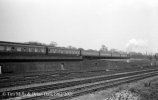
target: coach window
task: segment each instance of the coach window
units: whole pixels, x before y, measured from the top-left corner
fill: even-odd
[[[38,52],[41,52],[41,49],[38,48]]]
[[[64,54],[66,54],[66,50],[64,50]]]
[[[11,47],[11,50],[14,51],[15,51],[15,47]]]
[[[40,49],[40,52],[42,52],[42,49]]]
[[[5,48],[4,46],[0,46],[0,50],[2,51],[6,49]]]
[[[63,50],[58,50],[61,55],[62,51]]]
[[[27,48],[24,48],[25,52],[27,52]]]
[[[23,48],[24,53],[26,50],[26,48]]]
[[[56,53],[56,50],[55,49],[51,49],[51,53]]]
[[[41,54],[43,51],[43,49],[40,49]]]
[[[50,53],[53,53],[55,51],[51,49],[48,49],[49,54]]]
[[[32,48],[28,48],[28,51],[31,52],[32,52]]]
[[[60,53],[60,52],[59,48],[56,53]]]
[[[7,47],[7,51],[11,51],[11,47]]]
[[[69,54],[68,51],[69,50],[66,50],[66,54]]]
[[[29,48],[29,52],[33,52],[33,48]]]
[[[62,55],[64,52],[64,50],[61,50]]]
[[[71,54],[71,51],[69,49],[68,54]]]
[[[51,49],[51,53],[55,53],[55,49]]]
[[[55,50],[56,49],[51,49],[51,53],[56,53]]]
[[[38,48],[35,48],[35,52],[38,52],[37,49]]]
[[[67,49],[66,53],[69,54],[69,51]]]
[[[58,48],[57,53],[61,53],[61,49],[60,51]]]
[[[41,49],[41,52],[44,53],[44,49]]]
[[[55,53],[55,50],[54,49],[50,49],[50,53]]]
[[[17,51],[19,51],[20,53],[21,49],[20,47],[19,47],[17,47]]]
[[[58,51],[60,52],[61,54],[63,50],[62,49]]]

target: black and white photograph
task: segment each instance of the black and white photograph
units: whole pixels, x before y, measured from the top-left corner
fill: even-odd
[[[0,100],[158,100],[158,21],[158,0],[0,0]]]

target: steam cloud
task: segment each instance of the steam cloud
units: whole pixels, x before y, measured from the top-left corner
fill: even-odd
[[[131,41],[130,39],[126,45],[126,48],[127,52],[139,52],[144,53],[148,51],[147,42],[146,40],[138,39],[131,39]]]

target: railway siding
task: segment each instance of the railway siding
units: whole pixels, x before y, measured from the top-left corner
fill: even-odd
[[[32,84],[23,86],[19,86],[7,88],[2,88],[1,87],[0,92],[6,91],[10,91],[22,89],[31,88],[35,87],[44,86],[58,84],[71,82],[80,81],[92,79],[105,78],[106,77],[107,78],[111,76],[115,76],[122,75],[122,76],[130,74],[142,72],[151,71],[155,71],[155,69],[152,69],[148,70],[143,70],[139,71],[129,72],[118,73],[110,75],[106,75],[96,76],[84,78],[78,78],[67,80],[60,81],[50,82],[43,83],[37,84]],[[158,70],[157,68],[156,70]]]
[[[109,77],[104,79],[103,75],[102,77],[95,78],[97,77],[93,78],[93,77],[90,79],[85,79],[81,80],[81,79],[77,81],[76,79],[76,81],[68,82],[63,82],[65,83],[56,87],[59,87],[55,89],[52,85],[41,88],[40,86],[39,90],[37,87],[37,89],[35,88],[26,89],[25,87],[25,90],[21,90],[19,91],[35,92],[35,93],[38,92],[36,93],[41,92],[39,93],[44,92],[46,91],[50,93],[52,90],[54,94],[55,93],[59,92],[69,90],[77,88],[83,88],[93,86],[95,85],[96,88],[96,85],[99,86],[104,84],[105,86],[105,83],[112,83],[114,82],[119,83],[117,82],[123,80],[123,81],[128,79],[128,81],[131,80],[133,80],[133,78],[136,78],[144,76],[145,78],[145,75],[148,75],[152,73],[154,73],[158,70],[154,70],[146,71],[148,70],[141,72],[136,71],[138,72],[132,73],[133,72],[129,73],[123,74],[119,76],[120,75],[117,75],[111,79],[111,76],[107,76]],[[25,95],[23,96],[19,99],[24,98],[29,98],[27,97],[31,98],[29,96]],[[3,92],[5,91],[8,92],[6,91],[10,92],[14,92],[12,91],[10,90],[11,91],[7,90],[3,90]],[[93,81],[97,79],[100,79],[96,81]],[[79,82],[82,82],[78,84],[75,84]],[[125,77],[123,76],[126,75]],[[62,86],[65,85],[64,87]],[[60,84],[59,82],[58,84]],[[16,92],[15,90],[14,93],[15,92]],[[2,93],[2,90],[1,91]],[[49,90],[51,91],[48,91]]]

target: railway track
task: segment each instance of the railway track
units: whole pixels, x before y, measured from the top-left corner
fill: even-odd
[[[6,76],[2,77],[1,75],[0,80],[0,89],[6,87],[21,86],[23,85],[43,83],[52,81],[56,81],[69,79],[76,78],[88,77],[95,76],[103,75],[112,74],[126,72],[139,70],[143,70],[138,68],[136,69],[132,69],[118,70],[114,71],[116,70],[106,71],[105,69],[103,70],[87,71],[66,72],[46,73],[41,74],[29,75],[30,74],[26,75],[16,76],[17,75],[13,76]]]
[[[148,77],[150,77],[158,74],[158,69],[151,69],[149,70],[138,71],[132,72],[122,73],[110,75],[106,75],[98,76],[94,77],[82,78],[67,80],[56,82],[51,82],[46,84],[33,86],[29,86],[16,88],[0,89],[0,94],[1,99],[16,99],[14,100],[23,99],[35,99],[37,100],[41,98],[44,99],[59,99],[63,100],[63,99],[72,97],[93,91],[95,91],[99,89],[103,89],[103,88],[124,83],[141,79]],[[14,95],[11,95],[12,94]]]

